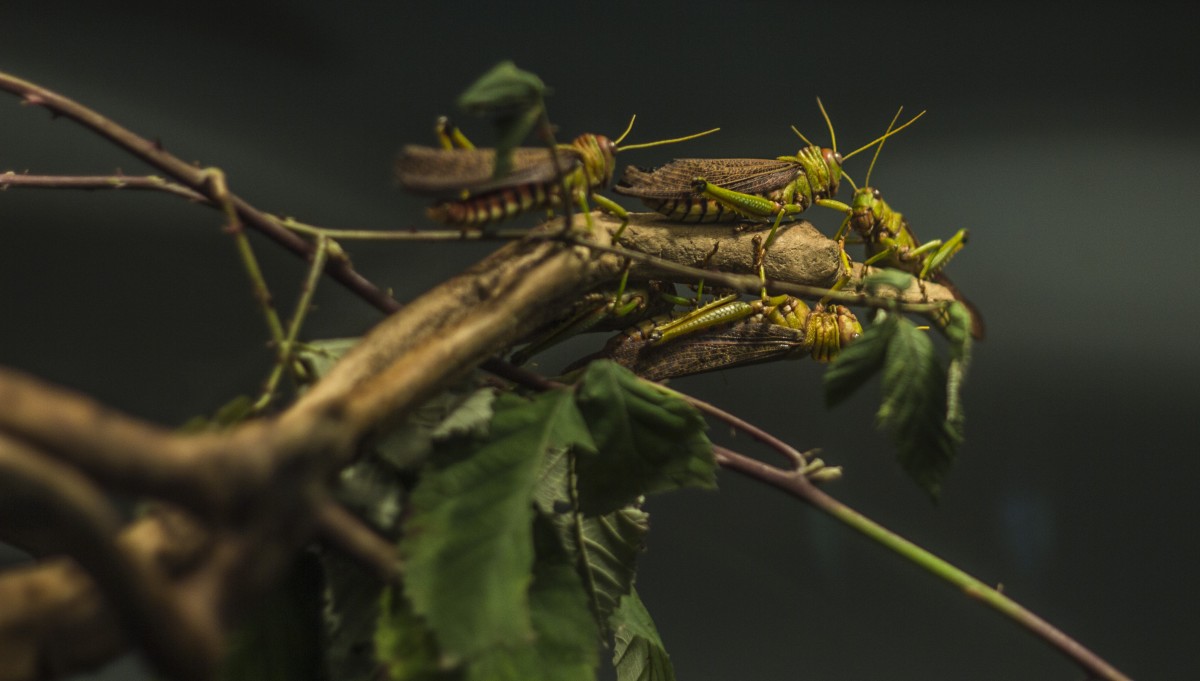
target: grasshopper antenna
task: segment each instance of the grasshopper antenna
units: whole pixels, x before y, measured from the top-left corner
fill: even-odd
[[[682,137],[657,141],[653,142],[626,145],[617,147],[618,152],[633,149],[638,149],[686,141],[711,134],[720,130],[720,127]],[[626,135],[622,135],[615,143],[619,143]],[[629,126],[632,127],[632,120]],[[627,128],[626,133],[629,133]]]
[[[843,155],[843,160],[846,160],[853,156],[878,143],[882,143],[886,139],[904,129],[915,122],[924,115],[927,111],[922,111],[904,124],[897,128],[891,129],[884,135],[868,143],[848,154]]]
[[[870,179],[874,166],[876,162],[888,135],[892,132],[893,127],[898,119],[904,107],[900,106],[890,123],[885,133],[884,137],[880,139],[879,144],[869,166],[866,176],[864,186],[870,186]],[[851,182],[853,187],[853,182]]]
[[[636,120],[636,114],[634,114],[631,119],[627,127],[621,135],[614,141],[614,145],[619,145],[625,138],[629,134],[633,127]]]

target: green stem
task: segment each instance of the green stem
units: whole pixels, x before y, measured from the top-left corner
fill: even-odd
[[[279,350],[275,365],[266,382],[263,393],[251,409],[257,413],[267,407],[273,398],[283,374],[292,363],[297,338],[307,312],[311,307],[312,299],[323,271],[330,248],[330,240],[323,235],[318,236],[312,263],[310,267],[286,335],[278,344]]]
[[[273,343],[278,344],[283,341],[284,333],[283,327],[278,315],[274,308],[270,291],[229,193],[223,172],[216,168],[209,168],[204,171],[213,200],[219,205],[227,220],[226,231],[233,236],[239,256],[251,282],[254,297],[264,316]]]
[[[713,446],[718,465],[771,485],[815,507],[961,590],[966,595],[981,602],[1014,621],[1070,658],[1096,678],[1111,681],[1130,681],[1128,677],[1090,650],[1035,614],[995,589],[926,550],[890,531],[823,492],[803,475],[771,466],[721,447]]]

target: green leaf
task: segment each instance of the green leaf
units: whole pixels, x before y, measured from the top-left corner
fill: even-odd
[[[495,116],[519,114],[539,106],[548,90],[542,80],[534,74],[516,67],[512,61],[502,61],[479,78],[460,95],[458,105],[469,112],[481,116]]]
[[[636,562],[645,545],[645,537],[649,529],[648,514],[639,508],[629,507],[598,517],[581,519],[579,551],[582,558],[585,586],[591,598],[593,611],[600,622],[607,623],[619,606],[621,599],[632,592],[636,569]]]
[[[597,361],[588,365],[578,390],[576,401],[597,445],[596,455],[579,454],[577,466],[579,506],[586,515],[599,515],[627,506],[641,495],[684,487],[715,488],[715,466],[711,445],[704,433],[706,425],[700,414],[688,404],[637,378],[626,369],[610,361]]]
[[[360,338],[338,338],[336,339],[325,339],[306,342],[298,346],[295,353],[296,358],[307,366],[315,380],[326,375],[341,357],[360,341]]]
[[[636,571],[636,561],[644,547],[644,540],[648,530],[648,514],[634,505],[599,517],[579,514],[569,470],[574,458],[565,450],[548,456],[538,484],[537,503],[540,512],[553,524],[562,545],[577,567],[593,613],[606,638],[610,637],[608,623],[621,598],[631,591]]]
[[[374,640],[377,660],[383,665],[390,681],[447,681],[461,677],[459,673],[438,667],[438,648],[432,632],[412,610],[410,604],[398,593],[389,588],[382,595]]]
[[[961,388],[965,380],[971,357],[972,339],[970,331],[972,321],[970,311],[962,303],[955,302],[949,307],[950,324],[947,329],[947,337],[950,341],[951,360],[947,372],[948,376],[946,389],[947,401],[947,425],[958,440],[962,440],[965,418],[961,401]]]
[[[612,617],[611,624],[615,634],[615,642],[613,659],[618,681],[674,681],[675,675],[667,653],[650,616],[635,590],[622,599],[620,607]]]
[[[898,318],[892,340],[888,347],[882,380],[883,400],[877,416],[880,426],[890,431],[898,450],[899,461],[907,473],[936,501],[944,478],[951,468],[961,435],[947,420],[946,374],[935,352],[929,336],[906,319]]]
[[[888,268],[873,273],[865,278],[862,283],[862,288],[872,295],[876,295],[884,288],[900,291],[906,290],[912,285],[914,278],[911,274],[897,269]]]
[[[525,139],[545,113],[544,98],[549,90],[536,75],[518,68],[510,61],[505,61],[492,68],[464,91],[458,102],[460,107],[474,114],[492,118],[497,138],[495,162],[493,177],[498,179],[507,175],[511,168],[511,151]]]
[[[411,513],[405,525],[401,551],[406,560],[406,594],[416,613],[426,619],[441,646],[444,664],[456,664],[496,646],[525,645],[533,636],[527,593],[533,566],[532,524],[534,516],[533,496],[535,482],[546,454],[569,445],[585,451],[595,448],[568,390],[546,392],[528,401],[506,393],[495,400],[495,414],[487,439],[460,436],[438,447],[430,466],[425,469],[409,501]]]
[[[823,379],[826,406],[831,407],[843,401],[883,367],[888,347],[895,332],[897,316],[888,315],[869,326],[860,337],[841,350],[837,357],[825,373]]]
[[[537,558],[529,594],[530,608],[535,637],[523,645],[492,648],[470,662],[467,668],[467,678],[476,681],[592,681],[597,664],[597,627],[588,608],[579,578],[571,559],[559,543],[556,532],[548,520],[539,516],[534,525],[534,535]]]
[[[264,600],[232,635],[218,677],[222,681],[315,681],[321,678],[322,664],[320,618],[322,584],[320,568],[312,556],[306,554],[301,556],[277,582]]]
[[[240,423],[250,416],[255,400],[249,396],[241,395],[232,399],[218,409],[212,417],[198,415],[191,418],[179,427],[179,431],[186,434],[220,431]]]
[[[468,381],[444,391],[424,402],[391,431],[385,434],[374,447],[377,457],[397,469],[406,469],[427,459],[433,449],[435,441],[444,440],[457,435],[486,435],[493,414],[492,405],[495,398],[495,390],[489,387],[477,388],[475,382]]]

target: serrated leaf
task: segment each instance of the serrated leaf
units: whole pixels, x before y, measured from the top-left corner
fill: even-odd
[[[608,623],[621,598],[631,591],[636,571],[636,560],[644,548],[644,540],[649,528],[647,514],[635,505],[600,516],[583,516],[573,495],[570,468],[573,458],[567,449],[549,456],[539,477],[537,503],[539,510],[553,525],[563,548],[571,556],[577,568],[592,611],[606,638],[610,637]]]
[[[529,594],[530,608],[535,637],[523,645],[492,648],[470,662],[466,670],[466,677],[473,681],[592,681],[597,663],[597,627],[588,609],[581,584],[570,557],[559,544],[556,531],[547,520],[539,516],[533,525],[537,558]]]
[[[611,621],[615,636],[613,663],[616,669],[618,681],[674,681],[675,677],[671,662],[648,612],[635,591],[622,598],[620,606]]]
[[[836,359],[825,372],[823,379],[826,406],[831,407],[843,401],[882,368],[886,355],[888,346],[895,331],[897,316],[889,315],[870,325],[860,337],[841,350]]]
[[[960,435],[947,421],[946,373],[937,357],[929,335],[905,319],[898,319],[896,329],[888,348],[882,379],[883,399],[877,417],[880,426],[890,431],[898,450],[898,458],[903,468],[935,501],[939,497],[942,482],[952,465]]]
[[[466,381],[462,384],[445,390],[422,403],[374,445],[375,457],[397,469],[407,469],[426,460],[432,451],[434,442],[458,435],[485,435],[493,413],[491,406],[495,396],[495,389],[488,387],[478,389],[473,381]]]
[[[547,453],[566,446],[593,451],[594,446],[568,390],[546,392],[528,401],[506,393],[495,400],[495,414],[487,439],[460,437],[438,446],[432,464],[425,469],[409,501],[411,513],[405,525],[401,551],[406,560],[406,594],[416,613],[426,619],[437,638],[446,664],[456,664],[496,646],[517,646],[528,642],[533,636],[527,593],[533,566],[532,526],[534,483]]]
[[[883,288],[892,289],[898,292],[906,290],[912,285],[914,278],[911,274],[897,269],[887,268],[875,272],[863,279],[862,288],[872,295],[878,294]]]
[[[434,429],[431,434],[434,440],[443,440],[454,436],[471,435],[482,436],[486,433],[494,413],[493,406],[497,392],[491,387],[476,390],[465,398],[459,400],[452,411]]]
[[[578,389],[576,401],[597,445],[598,454],[591,456],[580,453],[577,462],[577,484],[580,510],[587,515],[601,515],[628,505],[641,495],[683,487],[715,488],[715,467],[711,444],[704,433],[706,425],[700,414],[688,404],[637,378],[626,369],[610,361],[596,361],[588,365]]]
[[[581,539],[579,547],[584,573],[585,586],[591,598],[593,610],[600,622],[606,623],[619,606],[621,599],[632,592],[638,558],[644,547],[645,537],[649,529],[648,514],[638,508],[629,507],[599,517],[583,518],[580,524]]]
[[[383,667],[390,681],[449,681],[460,677],[459,672],[439,669],[437,644],[432,632],[413,611],[402,595],[389,588],[382,594],[374,639],[376,658]]]

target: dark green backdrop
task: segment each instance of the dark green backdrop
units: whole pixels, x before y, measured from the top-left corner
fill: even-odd
[[[681,147],[632,152],[623,160],[649,166],[675,156],[776,156],[799,148],[789,124],[825,140],[814,96],[824,98],[846,150],[880,134],[898,104],[930,114],[887,145],[873,179],[926,239],[970,227],[971,244],[950,267],[957,284],[985,311],[991,337],[978,348],[965,394],[969,436],[937,509],[901,475],[886,441],[871,430],[872,394],[828,413],[821,405],[818,366],[797,361],[676,382],[847,468],[832,492],[864,513],[994,583],[1138,679],[1192,679],[1199,674],[1195,519],[1197,378],[1194,269],[1196,246],[1198,11],[1168,13],[1141,7],[882,4],[697,2],[670,9],[640,5],[380,4],[254,3],[5,3],[0,10],[0,68],[76,98],[184,157],[224,168],[234,190],[260,208],[335,227],[394,228],[423,225],[422,204],[390,186],[390,161],[402,143],[430,141],[430,124],[475,76],[504,57],[538,73],[555,89],[549,109],[565,138],[583,131],[618,133],[636,112],[635,142],[722,126],[721,134]],[[638,584],[683,679],[1077,679],[1081,674],[1043,644],[897,558],[778,493],[723,474],[721,494],[684,494],[650,501],[653,529]],[[257,386],[267,369],[266,334],[217,213],[164,196],[12,190],[0,195],[0,362],[39,374],[155,421],[172,425]],[[0,168],[45,173],[143,173],[146,169],[80,128],[0,97]],[[479,258],[490,246],[351,245],[358,268],[405,300]],[[308,329],[312,335],[356,335],[378,320],[372,309],[327,283]],[[291,301],[302,266],[262,247],[280,298]],[[837,219],[814,213],[818,226],[832,233]],[[486,128],[463,117],[467,129],[486,140]],[[550,371],[569,359],[562,353],[546,358]]]

